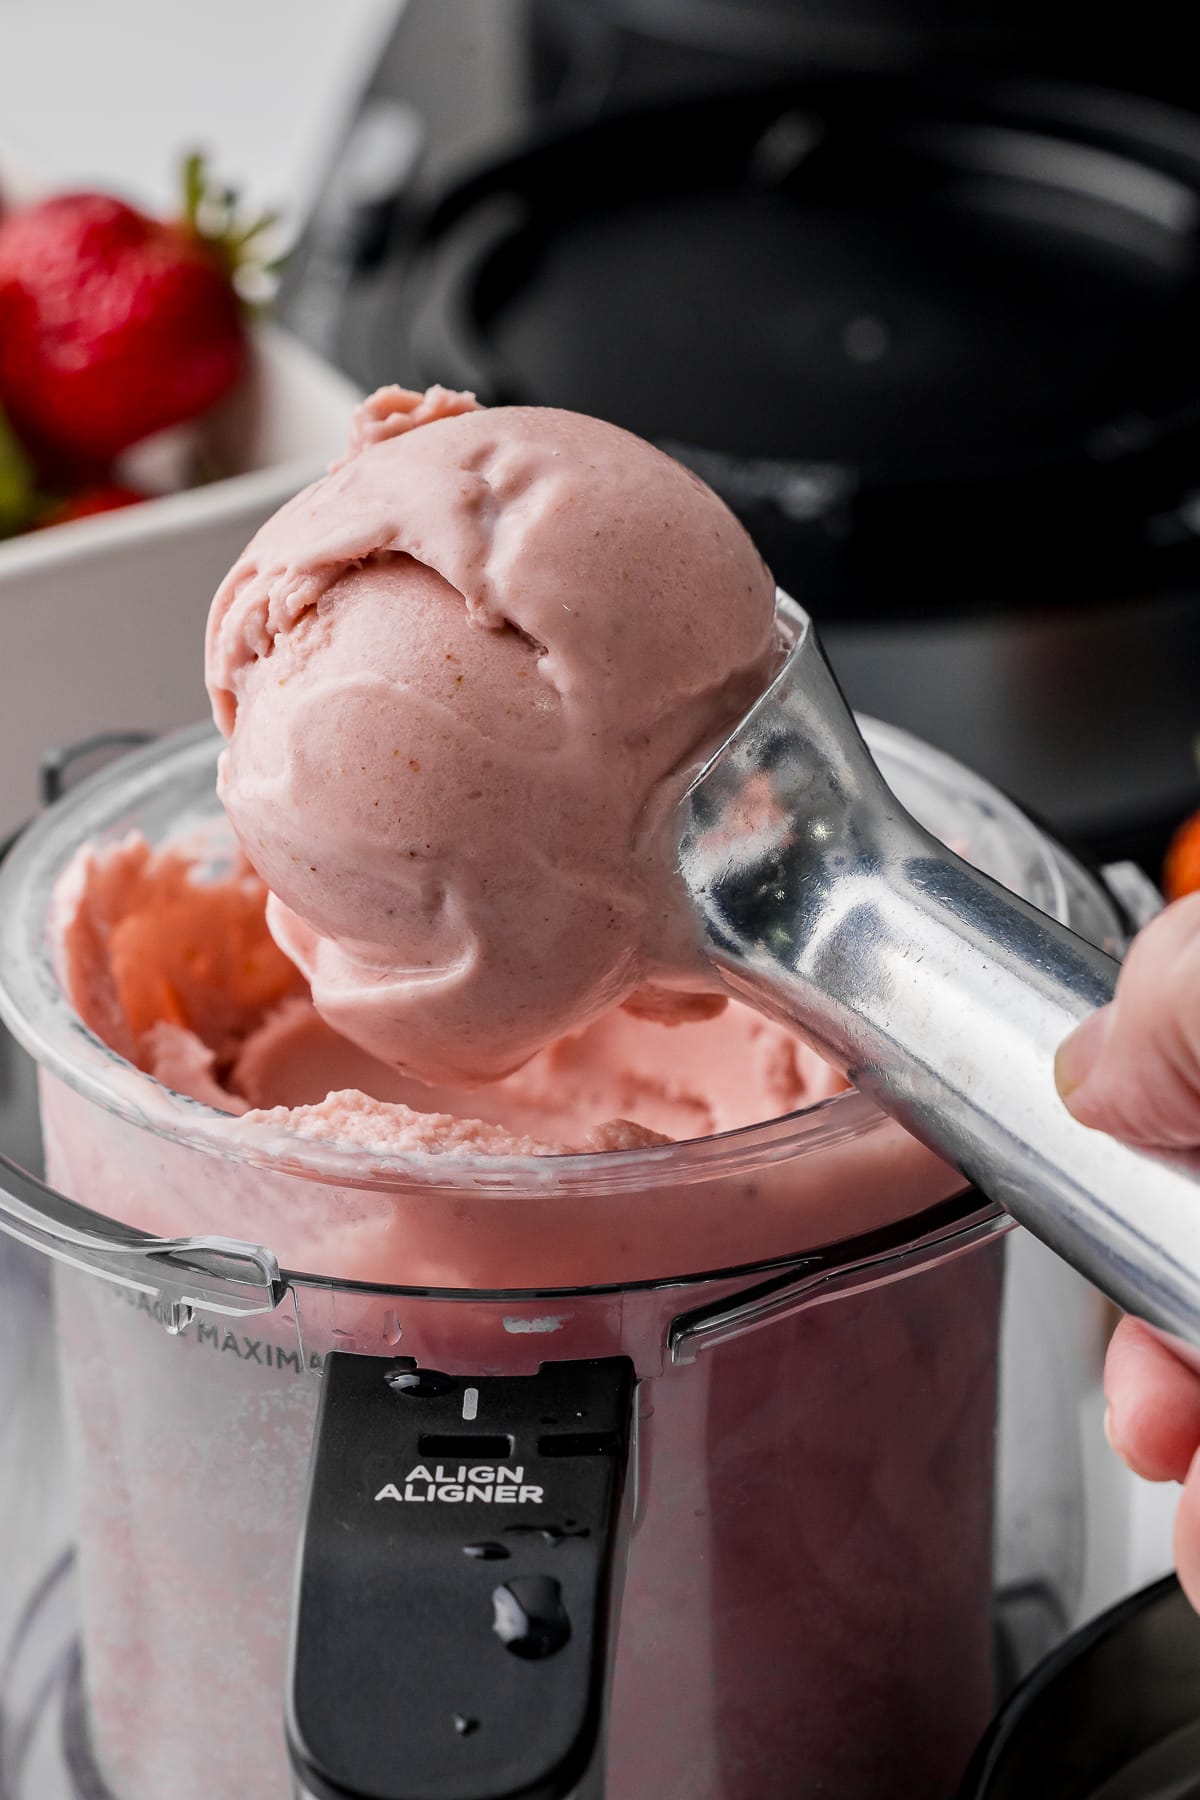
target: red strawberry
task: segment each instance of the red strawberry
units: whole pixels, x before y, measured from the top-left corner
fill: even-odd
[[[110,483],[92,486],[56,503],[47,509],[37,521],[37,528],[46,528],[106,513],[138,504],[148,498],[146,494],[121,484]]]
[[[1163,884],[1165,898],[1169,901],[1179,898],[1183,895],[1200,889],[1200,811],[1185,821],[1171,840],[1164,863]]]
[[[11,213],[0,222],[0,403],[21,435],[40,452],[88,466],[102,466],[143,437],[198,416],[223,397],[239,378],[246,356],[245,331],[232,276],[248,245],[268,221],[238,232],[233,219],[233,196],[209,197],[199,158],[188,162],[186,217],[177,223],[157,220],[110,196],[86,193],[62,195]],[[215,212],[215,230],[202,231],[201,222]]]

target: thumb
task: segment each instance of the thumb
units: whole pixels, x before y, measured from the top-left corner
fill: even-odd
[[[1119,976],[1114,1002],[1087,1017],[1059,1049],[1055,1070],[1059,1093],[1079,1121],[1147,1149],[1184,1150],[1200,1147],[1200,895],[1192,895],[1168,908],[1137,937]]]
[[[1084,1019],[1060,1046],[1055,1059],[1055,1079],[1059,1094],[1074,1111],[1079,1094],[1097,1071],[1115,1015],[1114,1005],[1107,1005],[1099,1008]]]

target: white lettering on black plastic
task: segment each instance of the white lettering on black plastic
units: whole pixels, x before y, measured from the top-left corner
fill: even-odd
[[[422,1463],[409,1471],[401,1482],[387,1482],[374,1496],[376,1502],[508,1505],[542,1504],[544,1490],[540,1485],[525,1484],[523,1466],[486,1465],[447,1467],[439,1463],[432,1469]]]

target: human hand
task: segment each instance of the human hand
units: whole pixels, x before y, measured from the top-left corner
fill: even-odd
[[[1171,905],[1138,936],[1120,973],[1114,1002],[1089,1017],[1061,1047],[1055,1066],[1059,1089],[1070,1110],[1083,1123],[1149,1150],[1200,1151],[1200,894],[1193,894]],[[1162,1340],[1137,1319],[1125,1318],[1112,1338],[1105,1365],[1106,1430],[1110,1443],[1135,1472],[1151,1481],[1179,1481],[1183,1488],[1175,1525],[1174,1550],[1179,1579],[1193,1605],[1200,1611],[1200,1375],[1172,1354]]]

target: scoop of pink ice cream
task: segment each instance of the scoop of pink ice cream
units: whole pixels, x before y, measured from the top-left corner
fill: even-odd
[[[222,585],[209,616],[206,675],[217,721],[230,740],[221,762],[220,793],[242,847],[273,893],[267,914],[273,937],[309,980],[317,1009],[339,1032],[382,1060],[431,1081],[489,1081],[517,1068],[547,1043],[663,977],[664,951],[677,985],[707,985],[699,956],[689,977],[669,871],[654,853],[655,829],[701,758],[714,748],[769,680],[777,657],[773,580],[742,527],[697,477],[641,440],[598,420],[544,408],[475,409],[468,396],[387,389],[365,404],[346,460],[267,522]]]

